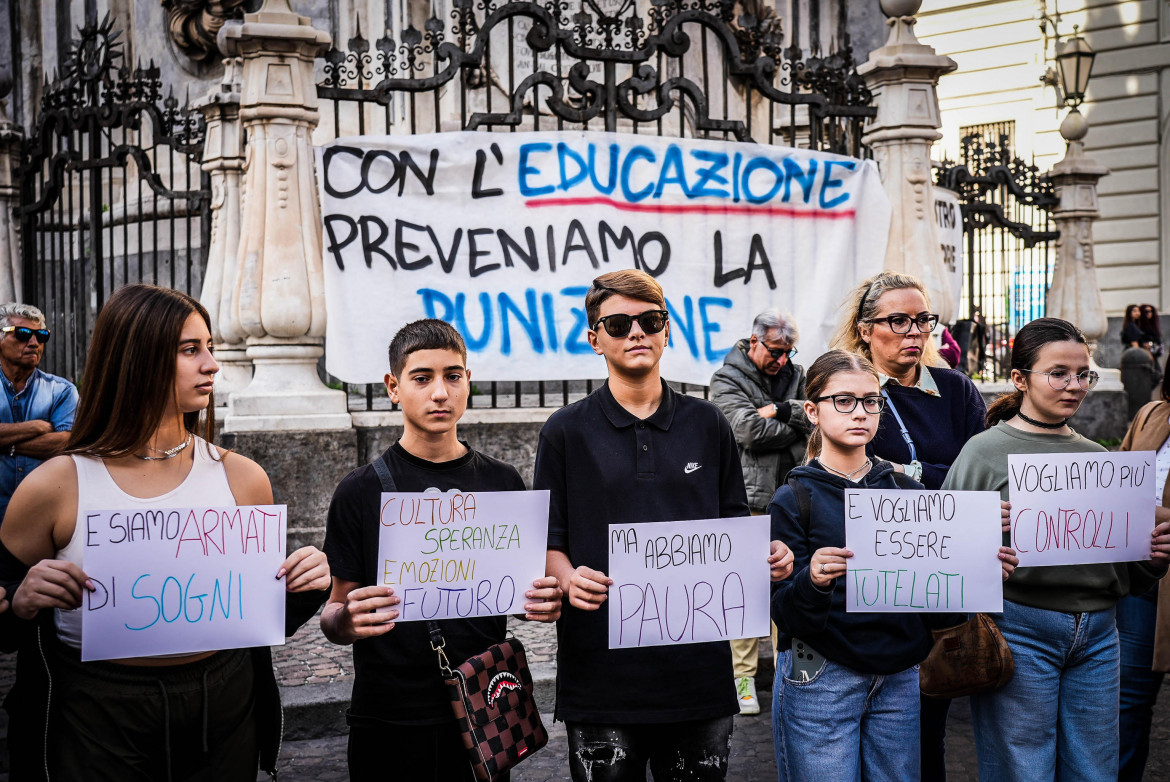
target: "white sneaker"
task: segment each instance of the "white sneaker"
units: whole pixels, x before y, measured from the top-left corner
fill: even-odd
[[[756,715],[761,712],[753,677],[741,677],[736,679],[736,687],[739,698],[740,714],[745,715]]]

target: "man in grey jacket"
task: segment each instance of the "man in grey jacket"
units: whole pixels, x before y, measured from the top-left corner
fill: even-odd
[[[728,353],[721,368],[711,377],[710,400],[721,409],[729,421],[737,442],[750,508],[753,514],[764,514],[774,493],[792,468],[802,463],[811,426],[804,415],[805,370],[791,361],[798,338],[798,330],[792,318],[776,309],[768,309],[755,317],[750,338],[740,340]],[[736,684],[742,714],[758,714],[760,710],[754,681],[759,653],[759,638],[731,641]]]

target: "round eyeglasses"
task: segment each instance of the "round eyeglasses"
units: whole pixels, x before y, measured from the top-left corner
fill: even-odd
[[[886,402],[885,398],[879,395],[872,395],[859,397],[849,394],[837,394],[817,397],[809,400],[816,403],[831,399],[835,410],[841,413],[852,413],[860,402],[866,413],[876,415],[882,412]]]
[[[1060,369],[1049,372],[1043,372],[1027,369],[1019,370],[1027,373],[1047,375],[1050,387],[1054,390],[1063,390],[1067,389],[1075,376],[1079,387],[1088,390],[1094,387],[1099,379],[1099,374],[1094,371],[1086,371],[1075,374],[1068,370]]]

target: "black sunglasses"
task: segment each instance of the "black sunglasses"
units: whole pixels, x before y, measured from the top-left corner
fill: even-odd
[[[47,329],[32,329],[20,326],[7,326],[0,329],[0,332],[12,334],[18,342],[27,342],[34,334],[40,344],[48,343],[51,332]]]
[[[648,310],[635,316],[626,314],[615,314],[599,318],[592,328],[595,332],[603,324],[607,334],[611,337],[618,338],[626,337],[630,332],[635,319],[644,333],[648,335],[661,332],[666,326],[668,319],[668,310]]]
[[[761,341],[760,344],[762,344],[769,353],[773,359],[779,360],[786,355],[790,358],[798,353],[798,350],[794,347],[787,349],[778,349],[770,348]]]

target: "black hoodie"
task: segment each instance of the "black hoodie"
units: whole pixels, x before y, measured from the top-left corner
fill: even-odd
[[[808,567],[814,551],[826,547],[845,547],[844,489],[898,489],[890,462],[878,461],[857,484],[828,472],[816,460],[808,465],[796,468],[790,473],[809,493],[811,510],[807,533],[801,522],[796,496],[788,485],[780,486],[768,508],[771,516],[771,538],[785,542],[794,553],[794,574],[787,580],[772,584],[771,615],[779,631],[779,649],[786,649],[795,636],[829,659],[863,674],[885,675],[899,672],[921,662],[928,654],[932,644],[931,628],[952,626],[966,620],[964,615],[929,613],[846,613],[846,588],[843,577],[835,580],[829,591],[823,591],[813,583]]]

